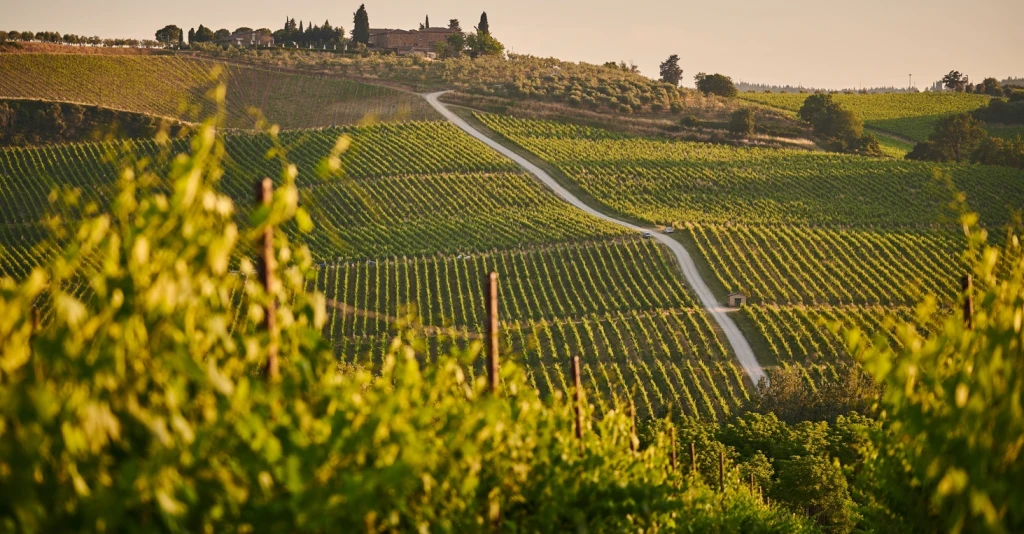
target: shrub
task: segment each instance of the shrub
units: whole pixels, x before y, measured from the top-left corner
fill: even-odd
[[[972,325],[965,324],[962,314],[941,311],[935,298],[928,298],[918,306],[916,323],[897,326],[898,349],[874,342],[860,331],[848,335],[850,349],[883,387],[885,440],[879,447],[896,455],[891,462],[879,466],[877,471],[904,487],[891,486],[886,493],[909,513],[920,513],[921,507],[937,517],[942,524],[933,528],[923,525],[918,528],[931,531],[1024,532],[1024,486],[1006,481],[1024,480],[1022,396],[1024,389],[1021,325],[1024,314],[1024,260],[1019,237],[1011,232],[1004,243],[987,244],[988,232],[977,225],[978,215],[969,212],[961,218],[969,245],[964,258],[974,277]],[[922,502],[906,502],[917,494]]]
[[[703,122],[694,115],[688,115],[680,120],[679,123],[682,126],[686,128],[703,128]]]
[[[714,94],[725,97],[732,97],[737,96],[738,92],[730,77],[720,74],[716,74],[708,75],[704,73],[698,73],[695,77],[696,88],[706,95]]]
[[[730,114],[729,131],[732,136],[738,138],[747,138],[754,134],[756,124],[754,111],[750,108],[741,108]]]

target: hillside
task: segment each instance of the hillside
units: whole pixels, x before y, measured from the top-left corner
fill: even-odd
[[[520,354],[540,392],[566,391],[569,357],[582,355],[586,383],[602,412],[630,397],[644,416],[659,417],[668,411],[713,417],[735,410],[748,398],[749,385],[711,324],[676,275],[672,261],[659,247],[564,205],[509,163],[448,124],[428,122],[352,129],[294,132],[281,136],[293,161],[304,171],[298,180],[303,202],[313,215],[317,229],[305,237],[320,268],[315,286],[336,302],[323,333],[346,361],[377,362],[389,344],[393,319],[402,316],[405,304],[417,303],[424,325],[451,325],[469,335],[482,329],[484,317],[480,301],[483,277],[490,269],[502,273],[502,317],[506,324],[504,344]],[[116,167],[103,159],[116,145],[81,144],[57,148],[0,150],[0,177],[8,187],[2,192],[4,243],[10,246],[2,271],[21,277],[41,253],[30,249],[41,233],[36,222],[48,211],[46,197],[51,188],[77,184],[88,198],[103,204],[109,196]],[[271,140],[258,134],[226,137],[228,164],[221,186],[242,206],[249,206],[253,176],[274,176],[277,163],[264,159]],[[341,158],[347,179],[321,179],[311,172],[338,136],[351,135],[353,147]],[[157,146],[146,141],[126,145],[135,156],[157,153]]]
[[[1022,341],[1024,258],[1019,236],[1024,199],[1024,170],[976,164],[935,164],[822,151],[847,150],[794,118],[806,95],[744,94],[726,99],[652,80],[623,63],[596,65],[514,54],[432,60],[423,55],[379,54],[356,44],[334,51],[224,47],[210,43],[143,51],[24,43],[0,55],[0,127],[0,206],[0,487],[18,489],[0,493],[0,531],[491,532],[1014,532],[1024,530],[1020,488],[1006,482],[1024,477]],[[944,114],[976,110],[988,96],[946,94],[836,95],[879,133],[886,154],[900,159]],[[187,29],[169,25],[158,34],[180,39]],[[992,126],[993,135],[1014,136],[1016,126]],[[124,136],[98,136],[118,123]]]
[[[268,120],[285,128],[312,128],[354,124],[366,118],[383,121],[402,121],[435,118],[434,112],[419,97],[386,87],[364,84],[330,76],[292,73],[220,63],[187,57],[160,55],[0,54],[0,98],[31,99],[84,104],[189,121],[208,116],[211,111],[206,93],[213,85],[211,76],[216,68],[228,86],[227,126],[237,128],[252,128],[256,121],[249,112],[250,107],[261,109]]]
[[[982,222],[995,229],[1011,222],[1024,197],[1024,173],[1018,170],[974,165],[940,166],[840,155],[714,145],[626,136],[598,129],[480,114],[478,119],[514,143],[536,154],[609,209],[648,223],[682,228],[675,235],[700,253],[717,283],[723,303],[727,292],[744,292],[751,300],[742,310],[762,361],[796,369],[809,381],[836,379],[835,365],[850,363],[842,338],[829,330],[830,324],[872,332],[886,332],[885,317],[910,318],[912,307],[927,294],[936,296],[944,306],[952,306],[957,297],[959,274],[969,270],[959,256],[965,246],[957,212],[949,207],[956,191],[963,191],[967,208],[980,214]],[[935,168],[950,178],[948,182],[935,178]]]
[[[843,107],[857,113],[867,126],[899,136],[917,141],[925,140],[934,128],[936,121],[944,115],[973,111],[987,104],[991,97],[985,95],[947,92],[939,93],[924,92],[920,93],[874,94],[833,94],[834,100]],[[794,112],[799,110],[808,94],[790,93],[740,93],[739,98]]]

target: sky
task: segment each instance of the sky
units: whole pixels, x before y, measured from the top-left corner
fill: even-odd
[[[492,34],[514,52],[591,63],[622,60],[635,62],[644,74],[657,78],[659,63],[672,54],[679,54],[687,86],[697,72],[721,72],[738,81],[823,88],[851,88],[875,86],[907,87],[909,73],[915,86],[923,89],[954,68],[971,76],[972,81],[988,77],[1024,77],[1024,0],[735,0],[724,2],[681,0],[505,0],[370,0],[366,2],[371,27],[414,29],[429,14],[433,26],[446,25],[449,18],[458,18],[466,30],[477,24],[481,11],[487,11]],[[305,0],[295,3],[272,0],[177,0],[160,2],[131,0],[0,0],[0,30],[42,31],[144,39],[166,24],[175,24],[187,30],[202,24],[215,29],[243,27],[280,29],[286,17],[322,24],[325,19],[349,32],[358,3],[341,0]]]

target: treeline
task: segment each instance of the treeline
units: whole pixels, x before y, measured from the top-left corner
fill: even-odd
[[[985,128],[985,123],[1010,124],[1024,124],[1024,90],[1010,89],[1008,98],[993,98],[988,105],[968,114],[960,114],[942,118],[937,124],[935,129],[926,141],[918,143],[905,158],[914,160],[944,162],[968,162],[1019,168],[1024,169],[1024,140],[1019,136],[1011,140],[990,136]]]
[[[936,87],[944,87],[945,89],[957,92],[984,94],[996,97],[1011,97],[1015,91],[1024,90],[1024,85],[1017,85],[1001,82],[993,77],[984,78],[982,82],[975,84],[969,82],[969,77],[959,71],[952,70],[936,83]]]
[[[305,26],[302,20],[297,26],[294,18],[286,19],[283,28],[272,33],[276,44],[323,45],[340,44],[344,42],[345,30],[342,26],[335,27],[330,24],[329,20],[325,20],[324,24],[319,26],[311,24]]]
[[[783,93],[806,94],[820,93],[843,94],[879,94],[902,93],[915,93],[920,92],[917,88],[897,87],[890,86],[886,87],[849,88],[835,89],[831,89],[786,85],[762,84],[745,82],[741,81],[736,83],[737,90],[743,92]]]
[[[24,146],[105,139],[151,138],[163,127],[168,127],[170,135],[177,135],[181,128],[178,123],[141,114],[112,110],[95,106],[22,100],[0,101],[0,146]]]
[[[851,110],[844,109],[827,93],[816,93],[806,98],[798,113],[802,120],[809,123],[826,148],[834,151],[872,156],[882,156],[881,146],[873,134],[864,132],[864,124],[860,117]]]
[[[155,40],[140,40],[132,38],[101,38],[97,36],[89,36],[70,34],[62,34],[58,32],[46,31],[39,32],[23,31],[0,31],[0,42],[35,42],[83,46],[126,47],[138,47],[153,48],[161,46],[161,43]]]

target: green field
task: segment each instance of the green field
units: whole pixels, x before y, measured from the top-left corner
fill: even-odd
[[[571,355],[582,356],[586,385],[601,411],[632,398],[643,415],[660,416],[668,411],[714,417],[735,410],[748,399],[750,385],[717,332],[681,282],[670,254],[634,234],[568,207],[502,157],[445,122],[420,122],[352,128],[285,132],[280,139],[301,171],[298,181],[302,202],[312,213],[317,228],[308,236],[288,231],[311,246],[320,273],[310,286],[321,289],[332,302],[326,333],[342,359],[376,363],[388,347],[393,320],[404,315],[405,304],[416,304],[424,325],[455,328],[464,339],[480,335],[484,319],[483,278],[491,269],[500,273],[505,344],[526,364],[533,382],[545,393],[566,390]],[[6,245],[0,264],[1,271],[21,278],[50,248],[38,221],[50,211],[47,195],[55,188],[75,185],[86,199],[102,204],[111,194],[117,166],[108,155],[121,153],[122,145],[132,157],[148,156],[159,162],[157,145],[147,140],[0,150],[0,243]],[[280,164],[263,158],[271,143],[266,135],[242,134],[226,136],[227,166],[220,187],[236,200],[244,218],[251,204],[253,177],[279,175]],[[312,171],[341,135],[350,135],[353,143],[341,160],[347,179],[317,177]]]
[[[220,68],[228,88],[227,126],[238,128],[252,128],[255,120],[248,110],[254,107],[262,110],[268,120],[285,128],[314,128],[353,124],[365,119],[388,121],[420,120],[436,118],[436,114],[419,96],[382,86],[359,83],[338,78],[231,65],[184,57],[150,56],[29,54],[0,54],[0,98],[33,99],[95,105],[114,109],[187,120],[208,116],[213,111],[205,94],[213,85],[210,75],[214,68]]]
[[[960,276],[969,269],[960,256],[965,244],[957,213],[949,206],[958,190],[965,194],[967,207],[981,214],[982,221],[995,229],[1009,222],[1024,205],[1024,171],[979,165],[941,166],[818,153],[748,148],[622,136],[597,129],[481,114],[477,117],[496,131],[555,166],[583,190],[613,210],[648,223],[682,228],[678,234],[702,256],[722,293],[737,291],[750,295],[749,305],[742,309],[762,361],[776,361],[784,367],[797,366],[809,380],[825,380],[834,375],[834,363],[846,359],[843,340],[826,323],[860,327],[869,332],[885,331],[885,316],[908,317],[909,310],[926,295],[934,295],[947,307],[954,305]]]
[[[616,211],[654,224],[717,223],[831,225],[837,226],[930,228],[954,222],[956,215],[947,208],[954,195],[945,181],[936,179],[935,171],[949,175],[952,187],[965,193],[968,207],[981,215],[982,221],[995,227],[1008,221],[1024,196],[1024,181],[1020,170],[975,165],[941,166],[926,163],[883,160],[828,153],[754,148],[621,136],[598,129],[480,114],[479,118],[493,129],[562,170],[588,192]]]
[[[867,126],[917,141],[925,140],[932,131],[938,119],[946,115],[973,111],[986,105],[991,97],[985,95],[947,92],[939,93],[919,93],[869,94],[837,94],[832,96],[838,104],[857,113]],[[799,110],[808,94],[788,93],[741,93],[739,98],[795,112]]]

